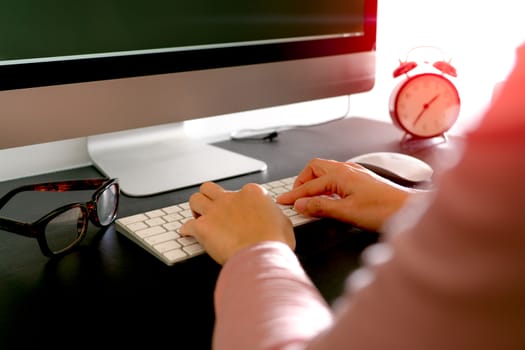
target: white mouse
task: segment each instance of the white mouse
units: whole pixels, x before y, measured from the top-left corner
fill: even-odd
[[[348,160],[361,165],[377,174],[402,185],[412,184],[431,181],[432,176],[434,171],[430,165],[423,161],[413,156],[395,152],[373,152],[356,156]]]

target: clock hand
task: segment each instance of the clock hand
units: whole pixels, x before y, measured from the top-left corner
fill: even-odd
[[[424,107],[425,109],[429,107],[439,96],[441,94],[438,94],[435,96],[424,105]]]
[[[434,97],[424,104],[422,109],[418,115],[414,120],[413,125],[415,126],[420,119],[424,113],[430,106],[430,105],[436,101],[439,96],[439,94],[438,94],[434,96]]]

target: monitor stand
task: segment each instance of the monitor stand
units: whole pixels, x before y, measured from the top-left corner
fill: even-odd
[[[123,193],[129,196],[138,197],[158,194],[200,184],[207,181],[215,181],[236,176],[265,170],[268,166],[264,162],[190,138],[184,132],[180,126],[165,125],[87,137],[87,144],[88,153],[95,167],[105,175],[112,178],[118,178]]]

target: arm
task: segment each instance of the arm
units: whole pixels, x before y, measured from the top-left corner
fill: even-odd
[[[232,256],[224,266],[219,277],[215,293],[216,320],[213,343],[215,349],[248,349],[252,350],[263,349],[281,349],[287,346],[304,346],[315,336],[332,324],[332,315],[329,307],[303,270],[291,249],[280,242],[266,241],[249,247]]]
[[[517,119],[513,127],[503,128],[487,122],[469,136],[463,160],[443,177],[439,190],[430,206],[416,226],[404,232],[391,236],[390,247],[393,254],[388,262],[375,265],[370,264],[354,276],[365,275],[373,280],[367,286],[350,292],[346,301],[351,303],[351,307],[328,333],[318,340],[326,348],[337,349],[340,344],[362,349],[366,348],[441,349],[449,348],[468,349],[518,349],[524,346],[525,307],[523,301],[525,293],[525,261],[523,257],[525,250],[524,186],[525,162],[523,157],[525,128],[524,118]],[[487,116],[505,117],[492,109]],[[380,329],[381,337],[375,336]]]
[[[349,292],[342,297],[332,322],[327,309],[302,271],[291,251],[292,245],[286,245],[282,239],[282,226],[272,227],[280,232],[275,240],[266,230],[263,238],[273,242],[246,244],[228,256],[218,281],[215,298],[217,315],[214,344],[217,349],[260,349],[264,348],[283,349],[442,349],[446,348],[475,349],[524,348],[525,306],[522,299],[525,294],[525,242],[524,235],[525,161],[522,153],[525,148],[525,101],[521,93],[525,80],[525,48],[521,48],[516,69],[477,130],[469,134],[462,161],[443,175],[439,188],[428,209],[413,227],[390,237],[379,261],[373,258],[351,278]],[[207,244],[212,231],[197,214],[197,219],[189,222],[186,233],[195,235]],[[238,344],[236,329],[243,330]],[[255,227],[246,225],[247,233]]]

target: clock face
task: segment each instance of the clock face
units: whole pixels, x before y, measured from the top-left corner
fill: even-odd
[[[450,80],[441,75],[430,73],[425,73],[414,76],[401,83],[393,92],[390,103],[390,113],[393,120],[396,124],[408,133],[420,137],[432,137],[441,135],[452,127],[458,117],[460,104],[460,99],[457,90]]]

